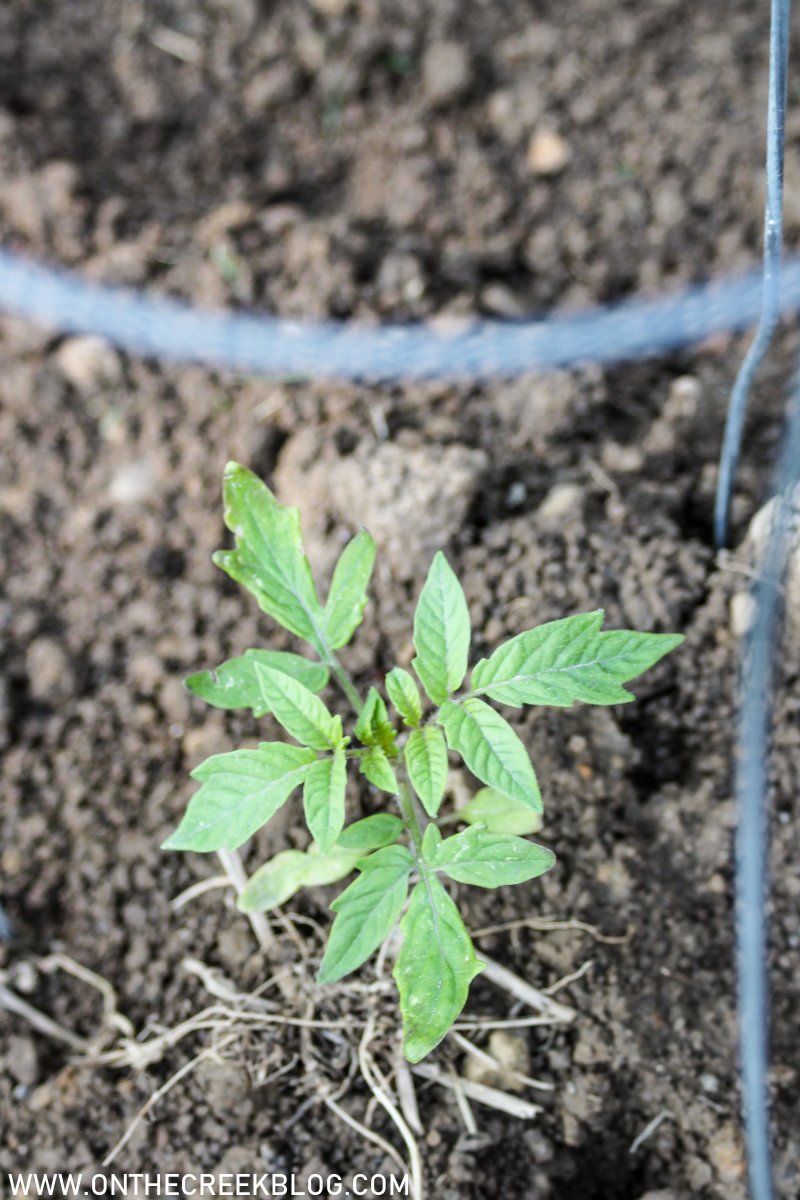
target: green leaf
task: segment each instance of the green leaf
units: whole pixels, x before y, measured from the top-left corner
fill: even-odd
[[[605,613],[598,610],[550,622],[518,635],[502,645],[487,659],[481,660],[472,671],[471,688],[499,702],[514,706],[525,704],[569,706],[578,701],[602,705],[625,703],[635,698],[621,685],[645,671],[684,640],[683,635],[642,633],[626,630],[600,632]]]
[[[410,1062],[418,1062],[442,1040],[463,1008],[467,998],[470,982],[483,968],[484,964],[477,959],[471,941],[456,907],[436,877],[428,874],[413,890],[411,901],[400,925],[403,941],[393,974],[398,986],[403,1023],[404,1053]]]
[[[322,854],[318,846],[313,841],[307,852],[307,860],[304,878],[304,886],[326,886],[339,881],[351,873],[355,868],[356,864],[363,856],[363,851],[348,849],[335,845],[326,853]]]
[[[398,783],[393,769],[385,753],[380,747],[375,746],[368,748],[359,760],[359,771],[375,786],[391,795],[398,794]]]
[[[223,709],[250,708],[256,717],[264,716],[271,711],[265,702],[255,672],[255,663],[282,672],[297,680],[314,693],[319,692],[329,680],[328,667],[292,653],[257,649],[250,649],[242,656],[227,660],[214,670],[196,672],[185,680],[186,687],[194,694],[208,703]]]
[[[344,848],[365,851],[377,849],[395,842],[403,831],[403,822],[399,817],[388,813],[377,813],[355,822],[342,831],[336,845]]]
[[[524,835],[538,832],[542,825],[542,818],[540,814],[529,807],[507,797],[489,787],[484,787],[463,807],[456,812],[455,816],[470,825],[482,823],[490,833]]]
[[[318,847],[313,844],[307,852],[292,849],[281,852],[253,873],[237,902],[237,906],[242,912],[269,911],[282,904],[303,887],[328,885],[339,881],[352,872],[361,852],[334,847],[326,856],[319,853]]]
[[[395,732],[389,719],[385,703],[376,689],[371,686],[363,706],[354,730],[355,737],[365,745],[380,745],[384,750],[389,751],[394,748]]]
[[[459,704],[448,701],[443,705],[437,718],[444,727],[449,747],[460,754],[468,767],[479,780],[507,797],[539,812],[543,810],[540,789],[528,754],[520,739],[504,718],[480,699],[470,698]]]
[[[320,984],[336,981],[361,966],[386,938],[400,915],[408,891],[408,877],[415,863],[409,851],[400,846],[387,846],[357,863],[361,874],[331,905],[336,914],[318,977]]]
[[[345,646],[362,620],[367,598],[367,589],[372,573],[375,556],[375,542],[366,530],[361,530],[347,545],[341,555],[335,568],[327,601],[323,613],[323,625],[328,644],[334,650]]]
[[[245,749],[213,756],[199,765],[191,773],[202,785],[192,798],[185,815],[178,828],[162,845],[162,849],[189,850],[204,852],[238,848],[269,819],[303,781],[316,756],[312,750],[277,742],[261,744],[257,750]]]
[[[411,783],[425,810],[429,816],[436,817],[443,797],[448,775],[448,764],[447,749],[444,737],[440,729],[432,724],[423,728],[414,730],[410,733],[405,750],[405,761]]]
[[[304,783],[304,808],[307,826],[322,854],[326,854],[336,841],[343,828],[345,815],[346,759],[344,748],[340,746],[334,750],[333,754],[315,762],[307,772]]]
[[[439,830],[435,824],[431,823],[426,826],[422,839],[421,850],[422,856],[425,861],[430,863],[435,856],[437,848],[440,844],[442,840],[442,836]]]
[[[387,692],[392,703],[403,720],[408,725],[414,727],[419,724],[421,717],[421,700],[417,686],[412,676],[406,671],[399,667],[395,667],[387,675],[385,681]]]
[[[256,663],[255,672],[263,700],[282,727],[299,742],[318,750],[332,749],[341,738],[341,722],[332,716],[322,701],[297,680],[283,673]]]
[[[480,826],[474,826],[440,842],[429,861],[434,868],[443,869],[450,878],[462,883],[488,888],[521,883],[542,875],[555,864],[555,855],[548,849],[517,836],[491,833]]]
[[[268,911],[282,904],[303,887],[307,856],[304,851],[289,849],[278,853],[268,862],[257,869],[249,879],[237,902],[238,909],[243,912]]]
[[[304,552],[298,510],[280,505],[270,490],[255,474],[236,463],[228,463],[224,472],[223,492],[225,504],[224,518],[226,526],[235,535],[236,549],[216,552],[213,561],[254,595],[262,609],[287,629],[321,649],[318,632],[322,618],[322,610],[317,597],[309,564]]]
[[[460,687],[466,674],[470,637],[470,617],[462,588],[443,553],[439,550],[434,558],[416,608],[414,619],[414,644],[417,654],[412,664],[429,698],[436,704],[441,704]]]

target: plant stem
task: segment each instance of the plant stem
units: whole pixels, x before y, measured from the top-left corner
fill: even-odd
[[[417,858],[421,861],[421,850],[423,833],[417,813],[413,792],[405,776],[404,756],[402,751],[396,768],[399,775],[397,800],[403,820],[408,829],[412,839]],[[321,639],[320,646],[320,656],[325,665],[329,667],[340,687],[353,708],[358,717],[364,707],[361,698],[348,672],[342,665],[332,650]]]
[[[411,835],[417,855],[421,858],[422,836],[422,830],[417,815],[413,796],[410,786],[403,778],[398,781],[399,787],[397,797],[402,817]]]
[[[344,694],[353,708],[357,717],[360,716],[363,705],[360,695],[349,674],[337,657],[334,651],[328,644],[324,634],[318,626],[315,630],[316,636],[312,638],[312,644],[319,655],[321,662],[329,668]]]
[[[222,849],[217,852],[220,861],[238,897],[242,894],[247,883],[248,878],[238,851],[231,851]],[[246,914],[261,951],[269,951],[274,945],[274,937],[267,918],[260,912],[251,912]]]
[[[339,685],[355,711],[356,717],[360,715],[363,705],[360,695],[348,673],[336,657],[334,653],[329,651],[326,664],[331,670]]]

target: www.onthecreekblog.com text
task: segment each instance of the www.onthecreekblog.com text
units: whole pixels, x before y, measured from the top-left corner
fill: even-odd
[[[8,1173],[9,1197],[111,1197],[193,1198],[235,1197],[239,1200],[257,1200],[261,1197],[292,1199],[306,1197],[364,1198],[410,1196],[409,1176],[357,1173],[346,1180],[340,1175],[313,1173],[307,1176],[281,1173],[183,1173],[173,1172],[112,1174],[75,1172],[71,1173]]]

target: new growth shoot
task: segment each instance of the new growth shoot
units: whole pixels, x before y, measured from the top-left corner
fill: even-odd
[[[681,635],[602,630],[602,610],[552,621],[511,638],[468,671],[471,631],[465,595],[443,552],[435,555],[414,613],[412,673],[397,665],[385,677],[383,692],[372,686],[363,700],[337,656],[361,623],[375,557],[374,539],[362,530],[347,544],[336,566],[326,601],[320,601],[302,543],[298,510],[281,506],[264,483],[244,467],[230,463],[224,477],[225,520],[236,546],[213,556],[216,564],[254,595],[262,611],[310,646],[315,658],[257,648],[186,680],[191,692],[221,708],[249,708],[256,718],[271,714],[290,739],[211,756],[191,773],[200,785],[165,849],[202,852],[238,849],[300,788],[311,840],[307,850],[284,849],[253,873],[237,902],[242,912],[266,912],[284,903],[302,887],[332,884],[355,876],[332,903],[334,918],[318,977],[320,983],[335,982],[361,967],[399,925],[401,944],[394,966],[407,1060],[417,1063],[443,1039],[465,1005],[471,980],[483,969],[446,881],[486,888],[526,883],[552,868],[555,855],[527,837],[541,827],[543,804],[535,772],[521,738],[490,702],[512,707],[626,703],[635,698],[623,687],[683,641]],[[439,819],[453,753],[484,786],[455,816],[464,828],[444,836],[454,817]],[[347,780],[355,769],[384,797],[387,809],[347,824]],[[332,677],[354,711],[348,731],[319,696]]]

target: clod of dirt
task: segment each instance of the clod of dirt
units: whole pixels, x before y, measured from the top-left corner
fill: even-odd
[[[246,1070],[235,1063],[222,1060],[210,1060],[200,1062],[197,1071],[197,1078],[202,1087],[204,1097],[211,1110],[217,1112],[224,1112],[234,1105],[238,1106],[245,1102],[250,1106],[250,1083]]]
[[[728,1122],[715,1134],[709,1145],[709,1157],[722,1182],[733,1183],[743,1178],[745,1167],[741,1139],[732,1123]]]
[[[524,1092],[526,1087],[518,1076],[530,1074],[530,1059],[527,1045],[523,1036],[496,1029],[490,1035],[486,1051],[497,1064],[496,1067],[482,1059],[469,1055],[465,1059],[463,1071],[466,1078],[474,1082],[482,1083],[512,1092]]]
[[[495,403],[500,418],[506,426],[512,427],[505,433],[513,449],[528,446],[540,447],[560,431],[566,431],[575,419],[575,413],[581,394],[579,379],[574,373],[557,371],[545,376],[527,376],[505,383],[498,391]]]
[[[340,548],[327,532],[331,518],[354,532],[364,524],[377,542],[379,559],[397,581],[418,580],[425,575],[435,550],[447,545],[462,526],[487,461],[485,453],[458,445],[408,447],[393,443],[362,440],[352,454],[342,457],[330,443],[321,450],[316,431],[297,433],[283,448],[275,473],[276,489],[282,501],[302,508],[305,538],[311,560],[329,570]]]
[[[80,205],[76,203],[74,194],[79,177],[78,169],[71,163],[60,161],[49,162],[41,171],[21,174],[5,183],[0,201],[7,223],[13,231],[33,240],[47,239],[48,233],[52,229],[60,247],[69,254],[80,253],[81,242],[78,236]]]

